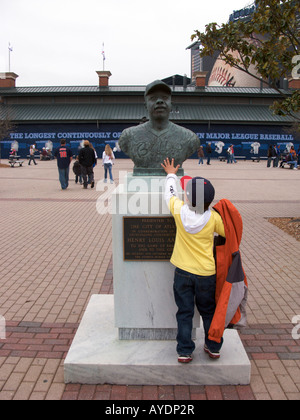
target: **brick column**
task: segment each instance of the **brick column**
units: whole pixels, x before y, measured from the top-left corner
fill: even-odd
[[[102,87],[107,87],[109,84],[109,77],[112,75],[110,71],[96,71],[99,77],[99,86]]]
[[[0,87],[5,87],[9,88],[11,87],[15,87],[16,78],[19,77],[18,75],[12,72],[3,72],[5,73],[0,73]]]
[[[205,87],[206,83],[206,77],[208,73],[207,71],[197,71],[193,73],[193,78],[195,79],[196,83],[196,87]]]

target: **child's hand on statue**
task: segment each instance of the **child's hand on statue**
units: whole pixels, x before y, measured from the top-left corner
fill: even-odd
[[[175,168],[174,163],[174,159],[171,160],[171,164],[168,157],[164,161],[164,163],[161,163],[161,165],[167,174],[176,174],[180,166],[179,163]]]

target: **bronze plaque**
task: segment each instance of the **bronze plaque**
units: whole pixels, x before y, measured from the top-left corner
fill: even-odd
[[[123,220],[124,256],[124,260],[142,261],[161,260],[170,260],[173,250],[176,232],[176,226],[173,217],[147,217],[124,217]]]

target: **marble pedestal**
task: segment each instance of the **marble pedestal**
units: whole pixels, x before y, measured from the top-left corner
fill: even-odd
[[[98,384],[151,385],[224,385],[250,384],[250,363],[237,332],[233,330],[226,330],[220,360],[212,361],[203,351],[204,333],[200,325],[200,315],[195,310],[194,323],[194,334],[196,345],[193,362],[186,365],[178,363],[177,358],[175,337],[177,332],[176,311],[172,288],[173,284],[174,268],[169,261],[125,261],[123,253],[123,217],[138,216],[153,216],[166,217],[170,215],[163,198],[164,179],[158,178],[134,179],[128,174],[126,180],[112,193],[113,251],[113,265],[114,295],[93,295],[89,303],[64,363],[65,383]]]
[[[113,246],[113,266],[115,325],[119,330],[119,339],[176,339],[177,327],[176,315],[177,309],[174,299],[173,291],[174,267],[169,260],[163,261],[152,261],[148,260],[134,261],[128,261],[124,259],[124,244],[123,221],[124,217],[138,217],[145,218],[158,217],[160,221],[165,217],[172,217],[164,199],[165,177],[155,176],[134,177],[129,172],[112,194],[112,224]],[[193,336],[195,335],[195,330],[200,324],[199,314],[195,310]],[[183,190],[178,184],[178,192]]]
[[[250,383],[250,363],[236,330],[226,330],[224,336],[224,342],[219,360],[211,360],[203,350],[204,337],[202,329],[197,329],[196,348],[193,361],[188,364],[177,363],[176,342],[171,340],[118,340],[118,328],[114,326],[114,299],[112,295],[93,295],[91,298],[67,356],[64,365],[65,383],[97,384],[154,385],[246,385]]]

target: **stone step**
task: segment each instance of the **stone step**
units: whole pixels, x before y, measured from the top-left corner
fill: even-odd
[[[114,325],[114,295],[92,295],[64,363],[65,383],[96,384],[150,385],[246,385],[250,383],[251,364],[236,330],[226,330],[224,334],[224,342],[221,352],[221,357],[217,360],[211,360],[203,350],[204,334],[202,329],[197,329],[196,348],[193,361],[188,364],[177,363],[176,342],[172,340],[118,340],[118,329]]]

